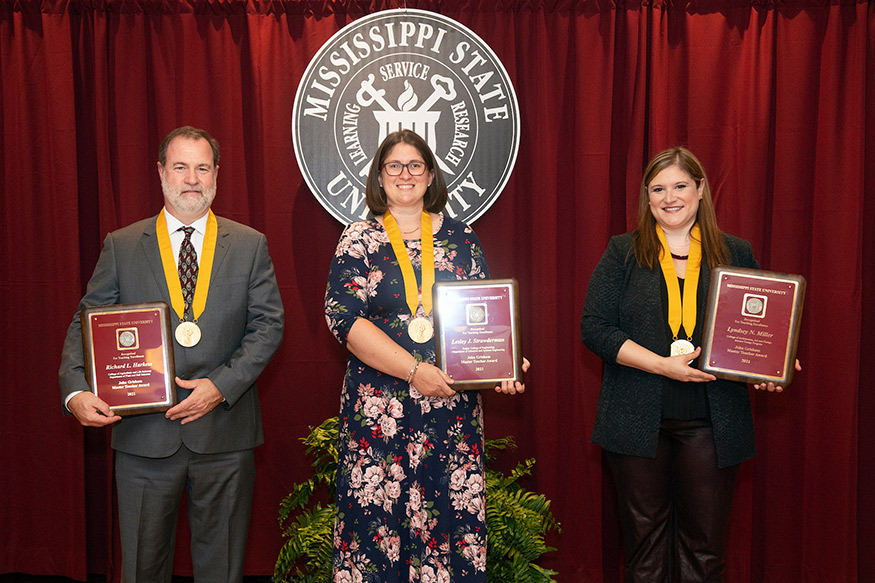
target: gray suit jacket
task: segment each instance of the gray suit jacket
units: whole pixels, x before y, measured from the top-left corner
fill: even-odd
[[[589,283],[581,323],[581,333],[584,344],[604,361],[603,377],[592,441],[615,453],[655,458],[659,428],[661,422],[663,377],[616,363],[621,345],[628,339],[658,354],[669,355],[671,338],[667,329],[661,291],[663,280],[661,270],[651,271],[638,265],[632,250],[632,232],[612,237]],[[724,468],[755,456],[753,421],[748,388],[743,384],[719,379],[705,384],[719,465]],[[758,268],[750,243],[739,238],[723,234],[731,256],[731,264],[738,267]],[[697,329],[702,330],[710,278],[709,266],[703,260],[697,292]]]
[[[177,376],[184,379],[210,378],[227,400],[199,420],[183,425],[178,421],[169,421],[160,413],[126,417],[113,427],[112,443],[113,449],[136,455],[156,458],[170,456],[183,444],[196,453],[216,453],[249,449],[264,442],[256,380],[274,355],[283,337],[283,309],[265,236],[250,227],[219,217],[217,243],[206,307],[198,322],[203,337],[195,347],[183,348],[174,341],[174,356]],[[156,216],[108,234],[93,274],[79,308],[114,304],[162,301],[171,304],[156,237]],[[78,311],[67,331],[59,374],[62,400],[73,391],[88,390],[84,369],[79,316]],[[171,308],[171,328],[175,329],[180,319]],[[178,400],[186,398],[192,391],[178,388]]]

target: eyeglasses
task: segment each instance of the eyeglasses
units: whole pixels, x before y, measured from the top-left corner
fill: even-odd
[[[400,176],[405,168],[407,168],[408,172],[411,176],[419,176],[425,173],[429,166],[423,162],[418,161],[415,161],[404,164],[395,162],[386,163],[381,166],[381,169],[386,171],[389,176]]]

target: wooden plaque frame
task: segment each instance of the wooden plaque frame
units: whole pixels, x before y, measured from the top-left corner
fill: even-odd
[[[721,378],[752,383],[772,382],[785,387],[792,382],[806,286],[804,276],[761,270],[721,266],[712,271],[703,335],[703,349],[699,359],[700,369]]]
[[[433,314],[435,326],[435,347],[437,366],[455,380],[451,386],[457,391],[491,389],[505,380],[523,382],[518,284],[514,278],[436,282],[433,287]]]
[[[166,411],[177,403],[173,347],[169,318],[169,308],[165,302],[148,303],[124,304],[86,308],[80,313],[84,359],[87,379],[93,393],[107,403],[115,414],[122,416]]]

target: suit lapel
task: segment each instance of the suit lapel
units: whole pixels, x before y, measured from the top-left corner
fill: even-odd
[[[217,238],[211,274],[211,281],[214,281],[221,268],[222,263],[226,256],[230,246],[229,232],[225,220],[217,216]]]
[[[168,305],[172,305],[171,302],[167,283],[158,245],[156,229],[156,222],[159,216],[155,216],[152,220],[147,222],[140,240],[140,247],[147,260],[150,270],[156,282],[157,286],[161,291],[162,298]]]

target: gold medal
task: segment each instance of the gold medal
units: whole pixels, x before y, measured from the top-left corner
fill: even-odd
[[[199,328],[195,323],[188,321],[182,321],[177,327],[175,331],[175,338],[180,345],[187,348],[195,346],[201,338],[201,332]]]
[[[671,356],[675,356],[689,354],[693,352],[695,348],[691,342],[687,340],[683,339],[679,339],[672,342],[671,347]]]
[[[424,343],[431,339],[433,335],[433,326],[429,319],[423,317],[419,317],[410,321],[408,325],[408,334],[413,341],[419,343]]]

